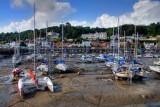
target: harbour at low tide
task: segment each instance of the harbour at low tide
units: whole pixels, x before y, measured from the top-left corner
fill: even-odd
[[[94,61],[93,63],[83,63],[79,62],[80,55],[75,56],[77,57],[71,58],[68,57],[64,59],[72,72],[63,74],[59,73],[52,74],[48,75],[52,78],[55,85],[55,94],[47,91],[39,91],[27,96],[25,99],[21,99],[17,93],[17,88],[16,86],[17,82],[10,80],[11,71],[14,69],[11,58],[1,59],[0,71],[1,75],[1,87],[0,87],[2,99],[1,100],[1,106],[11,106],[15,107],[24,105],[27,106],[45,106],[47,103],[47,106],[76,106],[77,104],[80,106],[95,107],[102,106],[118,106],[131,105],[140,106],[155,105],[159,105],[159,99],[160,101],[159,92],[159,86],[160,76],[159,74],[149,70],[148,66],[153,65],[153,61],[157,58],[138,58],[139,62],[143,63],[147,71],[147,75],[144,79],[139,81],[121,80],[115,80],[112,72],[110,68],[107,68],[103,62]],[[23,61],[18,67],[25,69],[26,67],[33,69],[33,61],[29,62]],[[54,66],[53,62],[53,58],[50,63],[50,64]],[[36,65],[42,63],[37,61]],[[45,100],[40,98],[45,97]],[[58,59],[62,57],[57,57]],[[6,85],[2,83],[8,84]],[[25,56],[22,57],[25,58]]]

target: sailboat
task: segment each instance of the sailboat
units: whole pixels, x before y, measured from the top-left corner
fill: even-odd
[[[50,72],[51,72],[51,68],[48,63],[48,56],[47,58],[48,55],[45,51],[45,53],[46,59],[45,57],[46,60],[41,63],[37,68],[37,70],[41,71],[44,75],[44,73],[47,74]],[[47,33],[48,23],[47,21],[46,34],[46,46],[47,44]],[[40,55],[41,55],[41,54],[40,53]]]
[[[134,60],[132,60],[132,64],[134,65],[131,66],[131,70],[135,72],[134,78],[137,79],[143,79],[145,75],[145,73],[143,69],[143,64],[140,64],[139,61],[138,63],[136,59],[137,59],[136,55],[137,57],[138,45],[138,39],[139,35],[138,37],[138,32],[136,32],[136,24],[135,26],[135,49],[134,56]]]
[[[19,79],[17,86],[18,90],[18,94],[22,97],[26,96],[24,95],[26,94],[30,94],[30,93],[35,91],[38,90],[45,90],[47,88],[52,92],[54,92],[54,86],[50,78],[48,77],[38,77],[36,74],[36,67],[35,60],[36,62],[36,57],[34,56],[34,69],[33,73],[30,69],[27,70],[28,76],[27,76],[23,78]],[[36,43],[35,34],[35,3],[34,5],[34,54],[35,54]]]
[[[128,78],[132,79],[134,76],[134,71],[131,71],[130,69],[130,65],[127,65],[120,60],[120,54],[119,56],[120,52],[120,45],[119,30],[119,17],[118,20],[118,60],[116,64],[115,62],[113,68],[112,66],[112,71],[115,77],[115,79],[122,78]]]
[[[14,54],[12,58],[12,61],[14,65],[15,66],[20,63],[21,63],[22,59],[22,56],[20,54],[20,49],[17,47],[15,47],[14,50]]]
[[[63,23],[62,26],[62,60],[59,60],[55,61],[57,65],[54,67],[57,69],[64,72],[68,70],[68,66],[66,65],[64,60],[63,59],[64,55],[63,54],[63,36],[64,36],[63,32],[64,34],[63,29]]]
[[[108,57],[109,56],[105,62],[105,65],[110,68],[114,65],[115,61],[114,63],[115,59],[113,56],[115,55],[114,51],[115,45],[115,41],[116,37],[114,35],[114,26],[113,28],[113,37],[112,44],[113,44],[112,48],[113,46],[112,50],[113,48],[112,52],[113,52],[110,56],[108,53]]]
[[[12,61],[14,66],[15,66],[20,63],[21,63],[22,59],[22,56],[20,54],[20,39],[19,42],[19,47],[17,46],[14,47],[14,55],[12,57]],[[20,32],[19,35],[20,37]]]

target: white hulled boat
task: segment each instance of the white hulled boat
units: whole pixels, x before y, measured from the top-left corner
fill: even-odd
[[[160,65],[160,59],[156,60],[158,61],[153,61],[153,64],[158,65]]]
[[[12,57],[12,61],[14,65],[16,65],[20,63],[21,63],[22,59],[22,56],[20,55],[20,51],[19,47],[15,47],[14,50],[14,55]]]
[[[150,68],[149,66],[150,70],[154,71],[155,72],[160,73],[160,66],[150,66]]]
[[[68,70],[68,67],[63,59],[64,55],[63,54],[63,34],[64,36],[63,31],[63,23],[62,25],[62,60],[60,61],[56,61],[58,62],[56,66],[54,67],[57,69],[64,72]]]

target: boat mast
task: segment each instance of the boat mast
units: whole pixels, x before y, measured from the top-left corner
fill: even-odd
[[[119,57],[120,49],[119,51],[120,46],[120,42],[119,35],[119,17],[118,19],[118,59],[119,61]]]
[[[114,45],[115,41],[114,30],[114,25],[113,28],[113,55],[115,56],[114,50],[115,46]]]
[[[40,48],[41,40],[41,30],[40,28],[39,40],[39,46]]]
[[[63,38],[64,34],[63,27],[63,21],[62,24],[62,60],[64,56],[63,53]]]
[[[124,32],[124,58],[125,56],[125,30]]]
[[[134,51],[135,49],[134,54],[134,58],[136,58],[135,55],[136,57],[137,45],[136,41],[137,43],[136,38],[136,26],[135,24],[135,29],[133,30],[135,30],[134,34],[135,38],[134,36],[135,40],[135,47]]]
[[[138,42],[139,36],[137,31],[137,44],[136,48],[137,46],[136,50],[137,48],[136,54],[137,56],[138,48]]]
[[[35,64],[36,60],[35,56],[36,52],[35,53],[36,47],[36,43],[35,30],[35,2],[34,5],[34,70],[36,73],[36,68]]]
[[[47,44],[48,46],[47,39],[47,34],[48,30],[47,32],[48,28],[47,30],[48,26],[48,20],[46,23],[46,41],[45,52],[46,56],[47,54],[46,50],[47,52]]]
[[[20,45],[20,30],[19,32],[19,47]]]

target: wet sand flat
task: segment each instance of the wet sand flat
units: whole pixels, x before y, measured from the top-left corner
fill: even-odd
[[[52,107],[106,107],[112,106],[110,107],[119,106],[132,106],[130,105],[136,106],[140,104],[143,106],[146,106],[142,104],[147,104],[159,102],[160,100],[160,89],[159,91],[160,83],[160,75],[157,74],[153,72],[150,72],[144,80],[140,81],[134,81],[130,82],[129,80],[114,80],[114,77],[110,69],[106,68],[104,64],[105,63],[101,63],[87,64],[73,62],[68,60],[68,63],[69,67],[75,70],[75,73],[61,74],[51,75],[52,79],[53,78],[55,93],[52,93],[48,91],[38,91],[29,95],[26,95],[24,99],[20,98],[18,94],[17,95],[17,90],[15,84],[18,82],[15,82],[11,85],[1,85],[0,90],[0,97],[4,98],[0,100],[1,103],[0,106],[19,107],[45,107],[43,106]],[[22,68],[28,66],[26,67],[31,67],[34,65],[31,63],[26,63],[22,65],[20,65]],[[5,74],[9,75],[11,71],[10,71],[9,67],[5,72]],[[77,72],[81,72],[79,76]],[[3,93],[8,93],[7,95]],[[4,75],[4,71],[2,74]],[[4,97],[5,95],[8,97]],[[5,69],[5,67],[2,68]]]
[[[100,106],[104,107],[113,106],[119,106],[137,104],[144,104],[154,102],[158,102],[160,99],[159,93],[160,91],[158,88],[160,86],[158,79],[153,85],[152,81],[151,81],[147,83],[131,83],[128,81],[116,81],[105,75],[101,75],[97,74],[93,75],[84,75],[66,74],[64,78],[60,78],[54,79],[55,84],[56,82],[55,89],[55,93],[53,93],[46,91],[40,91],[35,93],[35,94],[27,96],[25,99],[21,99],[17,94],[9,101],[7,105],[9,106],[18,107],[27,106],[31,107],[38,106],[42,107],[44,106],[65,107],[71,107],[69,106],[75,107],[79,107],[83,106],[90,107],[96,107]],[[99,79],[100,77],[103,79]]]

